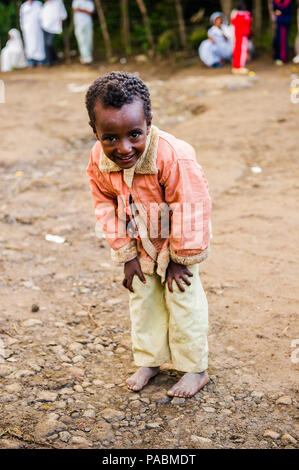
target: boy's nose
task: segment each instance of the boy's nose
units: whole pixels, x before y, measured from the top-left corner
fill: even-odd
[[[121,154],[127,155],[128,154],[131,152],[132,148],[131,141],[130,143],[129,139],[124,139],[120,141],[118,149],[118,152]]]

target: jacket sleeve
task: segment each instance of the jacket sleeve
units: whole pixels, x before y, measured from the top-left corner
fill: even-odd
[[[189,265],[201,262],[208,256],[211,233],[210,215],[211,211],[211,201],[208,190],[208,184],[205,178],[201,167],[195,160],[187,159],[178,159],[173,165],[167,179],[164,184],[165,192],[165,199],[171,210],[171,218],[169,244],[170,258],[174,261],[181,264]]]
[[[104,233],[107,241],[111,247],[111,256],[113,261],[117,263],[124,263],[136,255],[137,257],[136,241],[128,236],[126,228],[126,220],[125,207],[122,207],[122,200],[112,193],[111,189],[101,181],[99,185],[99,178],[97,178],[93,169],[92,156],[86,171],[89,181],[94,204],[95,213],[98,224]]]

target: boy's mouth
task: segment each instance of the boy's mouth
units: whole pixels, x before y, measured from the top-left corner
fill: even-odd
[[[135,152],[133,155],[131,155],[123,157],[116,157],[118,161],[123,162],[121,163],[126,163],[131,161],[136,156]]]

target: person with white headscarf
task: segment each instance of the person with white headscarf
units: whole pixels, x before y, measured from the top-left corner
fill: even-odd
[[[54,64],[57,60],[57,58],[54,46],[54,40],[57,35],[62,33],[63,29],[62,23],[67,17],[67,13],[64,4],[62,0],[46,0],[43,6],[41,13],[41,20],[42,28],[44,33],[44,37],[46,57],[46,65],[50,66]]]
[[[25,47],[25,54],[28,61],[30,67],[33,67],[36,63],[40,65],[42,64],[45,58],[45,53],[43,33],[41,27],[41,21],[40,16],[42,7],[42,3],[37,0],[28,0],[23,3],[20,9],[20,23],[24,41]]]
[[[8,35],[9,38],[7,42],[5,47],[1,50],[1,72],[9,72],[15,69],[25,68],[28,65],[25,57],[23,45],[20,32],[16,29],[12,28],[14,29],[9,30]]]
[[[80,62],[83,64],[90,64],[93,60],[92,54],[93,44],[93,26],[92,15],[94,11],[94,4],[92,0],[73,0],[72,6],[74,13],[74,22],[75,34],[78,44],[80,55]]]
[[[208,31],[208,39],[203,41],[200,45],[198,50],[201,60],[209,67],[221,67],[224,61],[230,61],[232,56],[232,45],[229,36],[229,31],[226,19],[222,12],[216,12],[211,15],[210,19],[211,27]]]

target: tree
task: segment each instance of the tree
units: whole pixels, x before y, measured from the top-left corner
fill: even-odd
[[[106,49],[106,56],[109,60],[112,56],[112,50],[110,36],[108,31],[105,17],[101,2],[101,0],[94,0],[101,27]]]
[[[181,2],[180,0],[175,0],[175,5],[176,7],[178,20],[180,35],[181,42],[184,48],[188,47],[187,46],[186,32],[184,19],[183,14],[183,12]]]
[[[297,54],[299,55],[299,0],[297,0],[297,35],[295,43],[295,47],[296,53]]]
[[[136,0],[141,13],[143,17],[144,25],[146,29],[147,38],[150,45],[151,51],[153,54],[154,50],[154,42],[150,24],[150,22],[149,18],[145,4],[143,0]]]
[[[126,54],[130,54],[131,50],[130,31],[129,25],[128,4],[128,0],[121,0],[121,8],[122,28],[122,32],[124,45]]]
[[[254,34],[257,42],[258,44],[261,38],[262,18],[262,5],[261,0],[254,0],[253,4],[253,8],[254,28]]]
[[[229,20],[230,16],[232,8],[232,0],[220,0],[221,6],[222,11]]]

